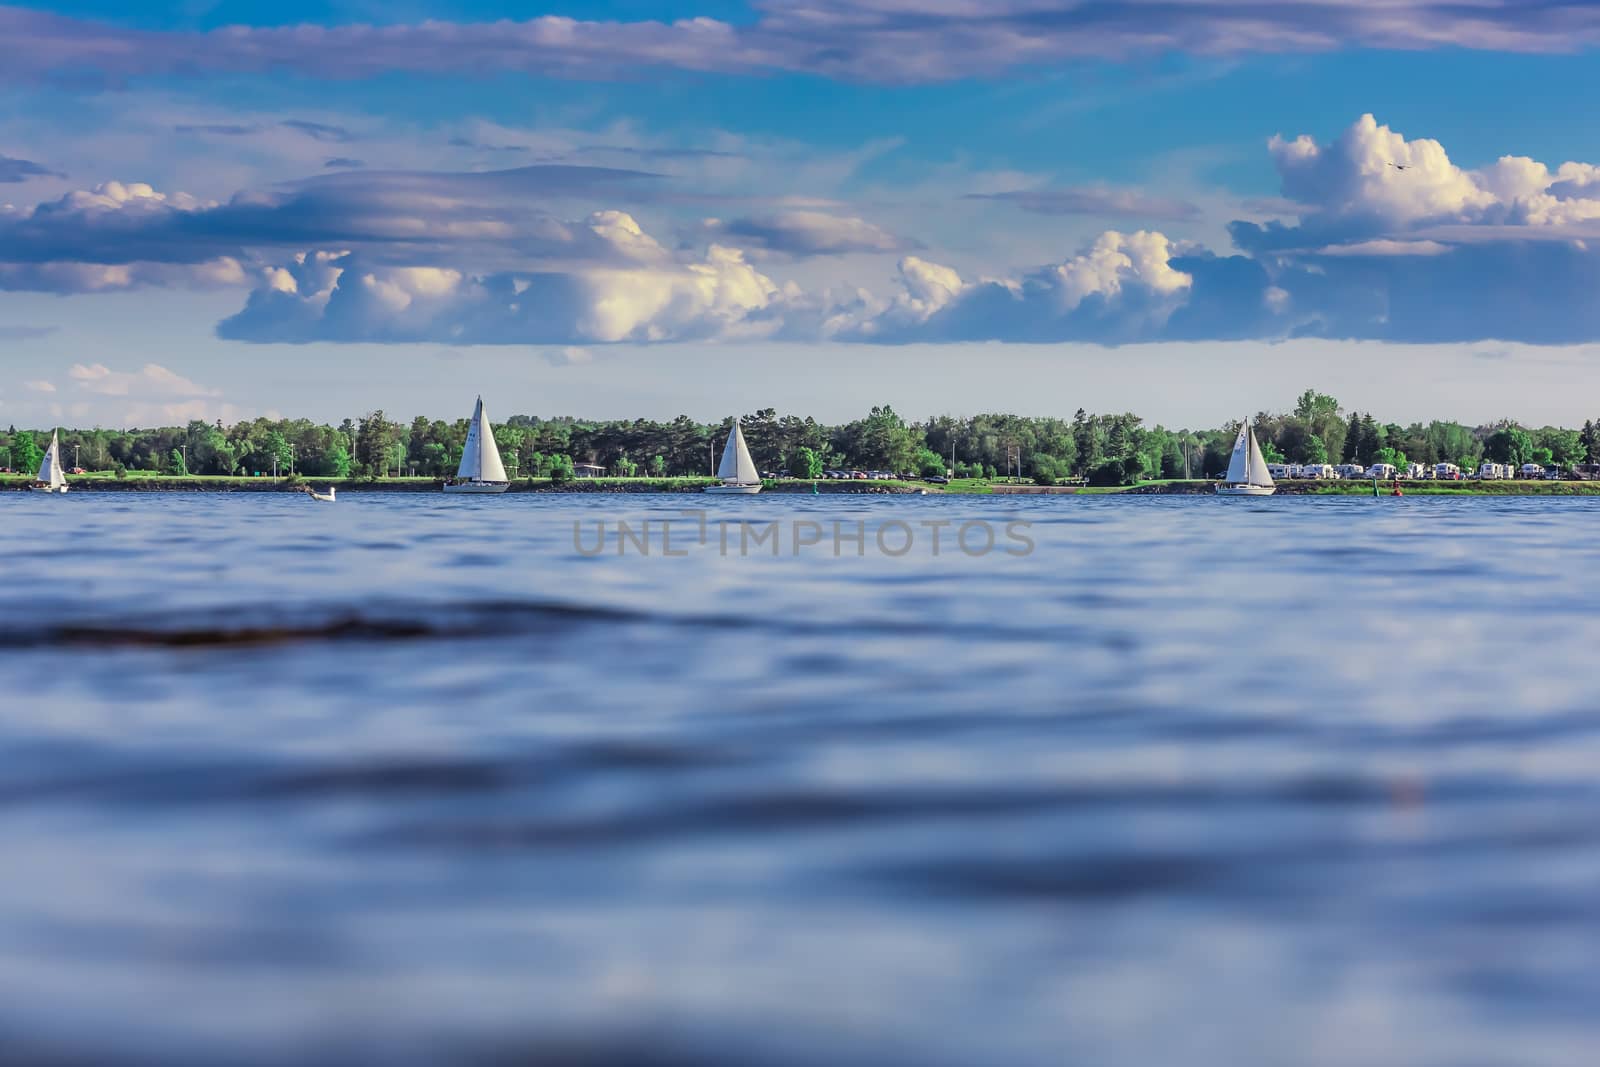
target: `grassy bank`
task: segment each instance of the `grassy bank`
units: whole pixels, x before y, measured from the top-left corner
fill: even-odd
[[[1072,486],[1038,487],[1023,483],[992,482],[984,479],[953,479],[947,486],[905,481],[817,480],[789,479],[765,482],[766,493],[813,494],[845,495],[926,493],[933,495],[1160,495],[1207,494],[1214,492],[1215,481],[1153,480],[1129,486]],[[68,476],[69,487],[77,491],[138,492],[213,492],[300,493],[307,487],[335,486],[343,493],[387,492],[438,493],[442,482],[433,478],[338,479],[199,476],[171,476],[131,472],[121,479],[105,474]],[[1510,481],[1404,481],[1400,483],[1405,495],[1463,496],[1600,496],[1600,482]],[[666,478],[584,478],[557,484],[548,479],[521,479],[511,484],[510,493],[695,493],[717,481],[707,476]],[[1279,496],[1371,496],[1371,481],[1279,481]],[[0,474],[0,489],[22,489],[34,483],[32,477]],[[1389,495],[1391,483],[1380,483],[1380,495]]]
[[[342,493],[386,492],[440,492],[442,482],[435,478],[339,479],[206,476],[174,476],[131,472],[119,479],[107,473],[68,476],[69,488],[75,491],[108,492],[203,492],[300,493],[307,487],[335,487]],[[512,483],[509,492],[584,493],[694,493],[719,482],[708,476],[660,478],[579,478],[558,484],[549,479],[520,479]],[[767,492],[811,494],[814,483],[819,494],[874,494],[907,493],[938,488],[898,481],[790,480],[765,482]],[[34,479],[21,475],[0,475],[0,489],[23,489],[33,484]]]

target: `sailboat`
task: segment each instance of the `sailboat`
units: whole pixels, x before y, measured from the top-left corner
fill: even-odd
[[[477,400],[456,478],[444,485],[444,492],[459,494],[497,494],[506,492],[510,486],[481,396]]]
[[[58,430],[52,432],[51,442],[41,462],[37,475],[36,484],[32,487],[34,491],[52,493],[65,493],[69,490],[61,466]]]
[[[1250,424],[1247,419],[1241,425],[1224,482],[1216,487],[1217,494],[1228,496],[1269,496],[1275,493],[1275,484]]]
[[[727,441],[716,474],[723,484],[704,488],[706,493],[752,495],[761,492],[762,483],[746,443],[739,423],[736,419]]]

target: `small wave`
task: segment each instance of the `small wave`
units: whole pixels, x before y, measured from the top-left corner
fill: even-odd
[[[0,645],[17,649],[62,647],[79,648],[225,649],[313,642],[374,642],[525,637],[559,632],[578,625],[647,623],[693,629],[736,629],[789,635],[923,637],[931,631],[927,618],[866,617],[830,620],[721,613],[695,614],[554,601],[490,601],[443,603],[393,603],[364,607],[313,605],[293,609],[247,605],[229,609],[185,610],[168,614],[37,624],[29,628],[0,625]],[[1139,647],[1135,633],[1095,626],[1053,625],[1051,638],[1127,653]],[[984,633],[992,640],[1038,640],[1039,629],[1020,624],[1009,626],[988,625]]]
[[[461,604],[392,606],[370,609],[326,608],[289,612],[249,606],[224,612],[187,613],[178,616],[140,617],[90,622],[67,622],[33,628],[0,628],[0,643],[15,648],[66,647],[138,647],[184,649],[260,646],[317,641],[386,641],[464,638],[544,631],[583,622],[631,622],[648,617],[643,614],[619,609],[551,602],[486,602]]]

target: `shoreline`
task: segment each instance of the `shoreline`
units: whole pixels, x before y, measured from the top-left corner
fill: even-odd
[[[902,481],[789,480],[766,483],[764,494],[799,495],[814,495],[1043,496],[1101,496],[1210,495],[1216,482],[1195,480],[1140,483],[1132,486],[1058,486],[959,480],[945,486]],[[307,488],[333,486],[345,493],[439,493],[443,484],[439,479],[407,478],[370,480],[303,478],[297,480],[208,476],[133,476],[121,479],[104,476],[69,476],[68,485],[73,492],[303,493]],[[1536,497],[1600,496],[1600,481],[1400,481],[1403,495],[1445,496]],[[717,482],[709,477],[617,478],[576,479],[558,485],[547,479],[525,479],[512,483],[508,493],[595,494],[660,493],[696,493]],[[1371,496],[1371,481],[1296,481],[1278,482],[1277,496]],[[26,490],[33,478],[0,475],[0,491]],[[1378,496],[1391,496],[1392,483],[1380,483]]]

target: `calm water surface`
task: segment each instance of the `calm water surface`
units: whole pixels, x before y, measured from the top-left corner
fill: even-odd
[[[1600,1062],[1600,502],[1583,500],[748,498],[516,496],[487,501],[356,493],[328,508],[294,496],[84,494],[0,497],[8,554],[0,621],[0,1060],[103,1063],[1152,1064],[1580,1064]],[[727,518],[866,522],[868,548],[741,556],[695,543],[692,519],[674,526],[674,558],[575,552],[573,523],[662,520],[700,504]],[[932,553],[924,529],[903,557],[880,556],[872,539],[884,522],[1030,521],[1031,555]]]

